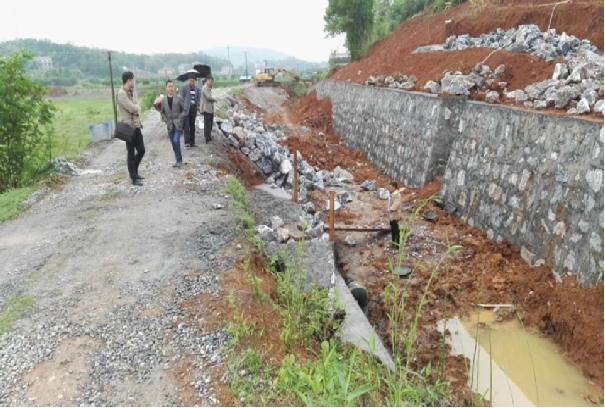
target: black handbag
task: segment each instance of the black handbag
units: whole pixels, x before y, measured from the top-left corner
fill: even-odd
[[[129,143],[133,142],[135,132],[135,128],[127,123],[123,122],[117,122],[116,128],[114,134],[114,138],[122,140]]]

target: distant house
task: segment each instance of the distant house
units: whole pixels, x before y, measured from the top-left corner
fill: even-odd
[[[38,67],[37,68],[43,71],[47,71],[53,68],[53,61],[51,57],[41,56],[43,57],[34,57],[33,60],[34,64]]]
[[[351,62],[351,58],[350,53],[346,52],[340,52],[333,51],[330,56],[329,60],[331,65],[336,66],[341,66],[346,65]]]

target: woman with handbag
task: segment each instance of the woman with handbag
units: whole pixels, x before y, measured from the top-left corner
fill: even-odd
[[[118,90],[117,97],[117,102],[119,117],[119,122],[118,126],[129,126],[134,129],[131,141],[126,140],[127,160],[129,175],[133,185],[142,186],[141,178],[138,172],[139,166],[145,153],[145,147],[142,132],[141,134],[142,124],[140,118],[140,107],[133,95],[134,85],[134,73],[127,71],[122,74],[122,78],[123,86]]]

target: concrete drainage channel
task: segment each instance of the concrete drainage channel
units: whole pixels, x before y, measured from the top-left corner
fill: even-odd
[[[268,126],[254,113],[249,113],[236,100],[230,100],[228,111],[231,120],[219,123],[219,128],[232,146],[248,157],[265,176],[266,184],[258,186],[250,193],[257,196],[252,205],[258,224],[255,230],[270,257],[285,252],[291,257],[298,257],[308,277],[307,284],[328,289],[332,300],[345,310],[346,315],[342,325],[341,335],[343,340],[375,356],[391,370],[395,370],[394,361],[362,310],[367,304],[367,292],[360,285],[350,282],[351,290],[337,269],[334,244],[328,238],[327,227],[319,213],[308,199],[308,190],[342,186],[353,181],[353,176],[345,170],[338,167],[331,172],[312,167],[298,155],[297,166],[292,153],[276,142],[286,137],[280,126]],[[292,192],[297,184],[300,205],[292,202]],[[294,178],[294,166],[297,170],[299,182]],[[304,252],[303,256],[296,255],[302,246]]]
[[[314,285],[328,290],[332,305],[337,304],[344,309],[346,314],[341,329],[341,336],[344,341],[374,355],[391,370],[395,370],[394,361],[362,310],[365,289],[354,284],[347,285],[337,268],[335,260],[335,250],[333,242],[326,239],[315,239],[307,240],[301,245],[293,240],[286,243],[264,238],[263,242],[264,248],[269,257],[278,256],[283,253],[287,254],[288,259],[296,259],[308,276],[304,284],[309,288]],[[255,198],[251,207],[260,223],[273,221],[275,225],[276,218],[283,222],[284,229],[295,228],[303,214],[300,206],[292,202],[287,194],[281,189],[272,189],[266,185],[261,185],[251,193]],[[284,218],[273,216],[271,221],[266,214],[270,212],[272,214],[281,214]],[[367,306],[367,292],[364,299]],[[261,202],[263,207],[258,208]]]

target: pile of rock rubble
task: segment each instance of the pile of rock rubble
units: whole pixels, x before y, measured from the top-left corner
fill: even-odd
[[[556,63],[551,79],[530,85],[523,89],[508,91],[506,82],[497,80],[505,71],[505,66],[501,65],[492,72],[487,64],[477,64],[471,73],[465,75],[461,72],[446,72],[440,83],[431,80],[424,86],[424,90],[431,93],[443,92],[455,95],[468,95],[475,91],[484,91],[486,103],[497,103],[504,97],[524,106],[536,109],[566,109],[569,114],[586,114],[592,112],[603,113],[603,98],[604,88],[603,83],[604,67],[603,56],[599,54],[597,48],[587,40],[582,40],[564,33],[558,35],[554,28],[542,33],[537,25],[523,25],[506,31],[499,29],[495,32],[471,38],[468,34],[449,37],[443,45],[434,45],[421,47],[415,52],[428,52],[448,50],[462,50],[473,47],[483,47],[530,53],[546,60],[562,59],[566,62]]]
[[[444,50],[463,50],[469,48],[484,48],[501,49],[513,52],[529,53],[548,61],[552,61],[559,58],[570,59],[585,51],[598,54],[598,49],[587,39],[580,40],[574,36],[564,33],[558,34],[555,29],[550,29],[543,33],[535,23],[511,28],[506,31],[500,28],[493,32],[474,37],[467,34],[449,36],[440,48]],[[432,48],[425,47],[416,51],[436,51],[439,45]]]
[[[397,73],[393,75],[386,75],[370,76],[364,84],[371,86],[384,87],[398,89],[409,90],[413,90],[416,86],[417,82],[417,78],[413,75],[408,76],[400,73]]]
[[[507,68],[503,65],[499,65],[493,72],[487,64],[477,64],[471,73],[466,75],[459,71],[453,72],[446,72],[440,83],[433,81],[428,81],[424,87],[425,91],[436,94],[442,92],[454,95],[470,95],[471,91],[486,90],[495,90],[499,97],[498,91],[504,91],[509,83],[499,80]],[[499,101],[495,99],[494,103]]]
[[[575,57],[566,62],[556,64],[551,79],[529,85],[523,90],[517,90],[507,93],[506,97],[512,99],[515,103],[538,109],[552,108],[561,109],[568,109],[568,114],[586,114],[592,112],[603,113],[604,82],[603,77],[604,73],[603,56],[583,50]]]
[[[220,123],[220,128],[232,147],[236,148],[250,159],[253,164],[263,173],[267,184],[274,188],[282,188],[291,195],[294,181],[293,154],[285,147],[278,143],[286,137],[280,126],[266,124],[254,113],[249,113],[241,103],[235,103],[228,110],[228,120]],[[330,171],[310,166],[298,152],[299,198],[304,215],[297,227],[307,239],[326,239],[323,216],[308,199],[309,192],[329,188],[343,188],[353,183],[354,179],[352,174],[339,166]],[[257,226],[257,233],[262,239],[286,242],[297,237],[285,228],[279,217],[274,217],[271,226],[263,225]],[[380,198],[385,200],[389,198],[389,191],[385,189],[378,189],[375,182],[367,181],[362,184],[362,189],[369,191],[375,191]],[[337,194],[335,205],[337,210],[354,199],[354,193],[344,191]]]

